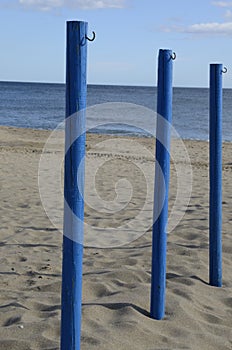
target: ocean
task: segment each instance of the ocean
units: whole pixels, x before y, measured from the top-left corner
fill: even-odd
[[[99,85],[88,85],[87,108],[87,130],[91,132],[100,133],[126,135],[146,136],[153,132],[153,127],[155,116],[157,95],[157,91],[156,87],[123,86]],[[64,120],[65,112],[65,84],[4,82],[0,82],[0,125],[28,128],[45,129],[54,129]],[[209,136],[209,90],[206,88],[185,88],[173,87],[173,126],[181,138],[186,139],[208,140]],[[223,141],[232,141],[232,89],[223,89]]]

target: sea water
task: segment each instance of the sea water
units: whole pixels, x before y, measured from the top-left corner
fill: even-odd
[[[87,118],[88,130],[92,132],[99,133],[126,135],[146,136],[146,130],[151,130],[155,117],[157,94],[157,87],[98,85],[88,85],[87,102]],[[65,114],[65,84],[5,82],[0,82],[0,125],[28,128],[45,129],[54,129],[64,120]],[[205,88],[187,88],[173,87],[173,126],[181,138],[188,139],[208,140],[209,136],[209,89]],[[232,141],[232,89],[223,89],[223,141]]]

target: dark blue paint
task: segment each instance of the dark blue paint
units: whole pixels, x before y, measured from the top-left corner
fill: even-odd
[[[222,68],[222,64],[210,64],[210,208],[209,231],[210,249],[209,256],[209,271],[210,285],[220,287],[222,286]]]
[[[82,160],[85,155],[85,112],[75,113],[86,109],[86,93],[87,95],[86,78],[87,44],[85,38],[87,31],[87,23],[73,21],[67,23],[67,41],[66,84],[66,113],[65,136],[65,148],[64,193],[65,200],[64,213],[63,259],[62,276],[62,302],[61,325],[61,350],[79,350],[81,339],[81,312],[82,290],[82,269],[83,247],[84,200],[81,192],[84,186],[84,170],[82,164],[81,186],[78,182],[77,174]],[[69,117],[74,114],[72,118]]]
[[[169,152],[170,148],[170,138],[172,115],[172,58],[171,60],[172,50],[159,50],[158,80],[157,111],[156,153],[155,179],[154,200],[154,218],[152,244],[152,266],[151,289],[151,317],[159,320],[163,318],[165,313],[165,300],[166,278],[166,251],[167,239],[168,205],[169,176],[170,170],[170,156]]]

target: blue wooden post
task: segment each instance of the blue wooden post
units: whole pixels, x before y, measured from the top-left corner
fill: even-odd
[[[209,257],[210,285],[221,287],[222,285],[222,69],[223,71],[222,64],[210,64],[210,206],[209,238],[210,242]]]
[[[170,161],[170,156],[169,152],[170,146],[170,125],[172,118],[172,50],[159,50],[158,71],[158,81],[157,112],[156,150],[155,182],[154,197],[154,218],[152,244],[152,265],[151,288],[151,317],[159,320],[163,318],[165,313],[165,299],[166,277],[166,253],[167,233],[166,235],[168,216],[168,197],[169,183]]]
[[[64,211],[63,261],[62,274],[62,301],[61,324],[61,350],[79,350],[81,339],[81,314],[82,292],[82,268],[83,246],[83,230],[84,208],[84,201],[82,194],[84,183],[84,169],[81,169],[81,179],[78,178],[78,171],[80,166],[83,168],[81,161],[85,154],[85,115],[87,87],[86,80],[87,44],[85,37],[87,34],[87,23],[72,21],[67,23],[67,45],[66,68],[66,113],[65,136],[65,148],[64,193],[65,202]]]

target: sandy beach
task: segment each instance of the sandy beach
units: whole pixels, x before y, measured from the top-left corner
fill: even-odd
[[[147,138],[123,140],[107,136],[87,135],[86,177],[87,181],[85,214],[87,223],[83,267],[82,349],[117,350],[178,350],[183,349],[200,350],[232,350],[232,188],[231,184],[232,168],[232,143],[223,143],[223,288],[209,287],[208,258],[208,172],[208,143],[200,141],[183,141],[192,164],[186,167],[181,151],[171,163],[170,212],[176,200],[178,185],[177,166],[187,178],[192,170],[192,191],[189,204],[185,210],[177,209],[170,224],[177,218],[181,219],[168,235],[166,314],[164,320],[157,321],[150,319],[151,237],[150,220],[152,216],[152,186],[154,174],[154,139]],[[39,163],[44,146],[49,136],[49,131],[0,127],[1,186],[0,265],[1,286],[0,301],[0,350],[59,350],[60,327],[61,291],[62,236],[58,228],[62,223],[62,197],[53,211],[48,208],[49,219],[40,198],[38,182]],[[51,161],[62,156],[63,142],[53,145],[53,151],[44,151]],[[96,191],[101,198],[102,207],[98,204],[99,198],[91,191],[92,174],[96,174],[94,181]],[[188,192],[182,183],[183,196]],[[114,208],[111,213],[107,201]],[[117,182],[119,191],[114,191]],[[57,226],[52,225],[57,219]]]

